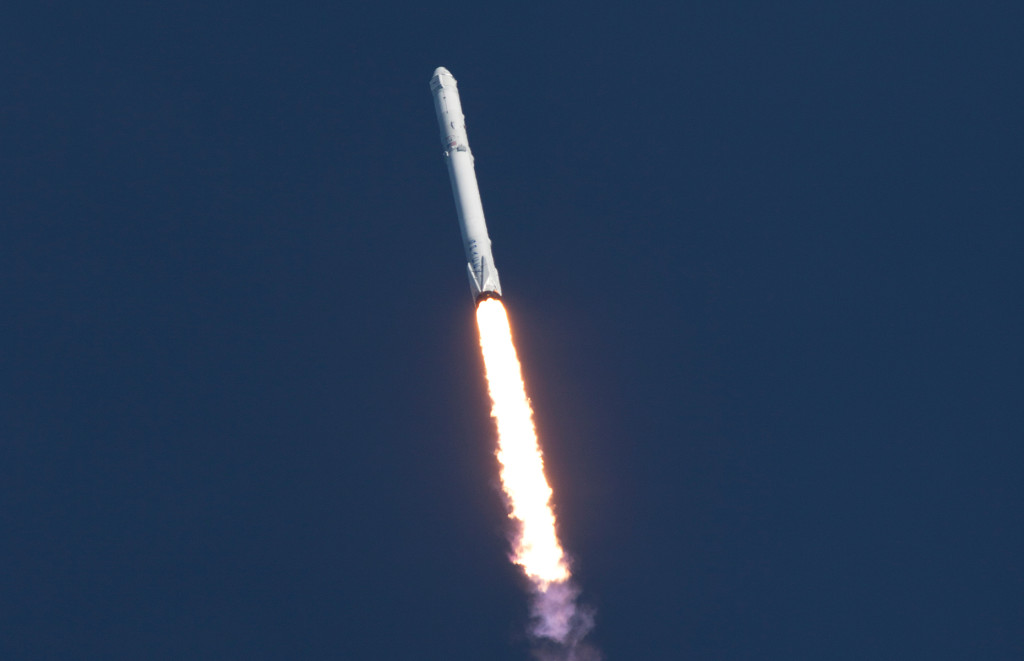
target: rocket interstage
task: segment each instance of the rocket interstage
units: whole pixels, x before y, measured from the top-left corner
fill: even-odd
[[[533,637],[542,658],[575,661],[600,658],[598,653],[582,641],[592,626],[591,611],[577,604],[578,590],[572,580],[569,560],[559,542],[551,489],[544,472],[544,463],[507,314],[501,298],[501,287],[493,260],[456,80],[446,68],[438,67],[430,81],[466,255],[471,291],[477,306],[476,314],[487,385],[498,436],[496,455],[500,468],[500,477],[509,516],[516,524],[511,560],[520,567],[532,586]]]
[[[477,303],[486,298],[500,297],[501,289],[497,270],[493,258],[474,166],[474,159],[469,146],[464,117],[456,80],[446,68],[440,67],[435,70],[430,82],[443,145],[467,260],[467,267],[472,295]]]

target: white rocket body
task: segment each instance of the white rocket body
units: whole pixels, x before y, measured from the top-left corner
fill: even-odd
[[[435,70],[430,82],[443,144],[468,264],[467,265],[471,289],[475,301],[502,295],[500,284],[492,253],[474,167],[474,159],[468,143],[466,128],[456,81],[447,69],[440,67]]]

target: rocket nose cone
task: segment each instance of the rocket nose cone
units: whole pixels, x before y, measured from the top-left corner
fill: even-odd
[[[446,75],[451,76],[450,72],[446,68],[442,67],[437,67],[433,74],[435,77],[439,77],[442,75]]]

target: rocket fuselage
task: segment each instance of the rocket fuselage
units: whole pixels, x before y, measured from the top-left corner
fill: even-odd
[[[500,283],[491,250],[491,243],[486,227],[483,209],[474,167],[474,159],[469,146],[464,117],[456,81],[447,69],[438,67],[430,81],[447,164],[466,255],[468,262],[467,266],[471,289],[475,301],[501,295]]]

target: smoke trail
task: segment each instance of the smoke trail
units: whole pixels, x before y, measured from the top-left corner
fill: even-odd
[[[520,567],[533,586],[532,623],[531,631],[537,643],[536,656],[544,661],[587,661],[599,659],[595,650],[580,643],[592,626],[592,612],[577,605],[578,589],[572,584],[569,564],[557,538],[554,512],[551,507],[552,492],[544,474],[543,463],[519,362],[512,339],[507,314],[500,300],[486,298],[477,307],[477,319],[488,387],[498,434],[497,458],[501,466],[500,475],[511,518],[518,522],[518,532],[513,544],[512,561]]]

